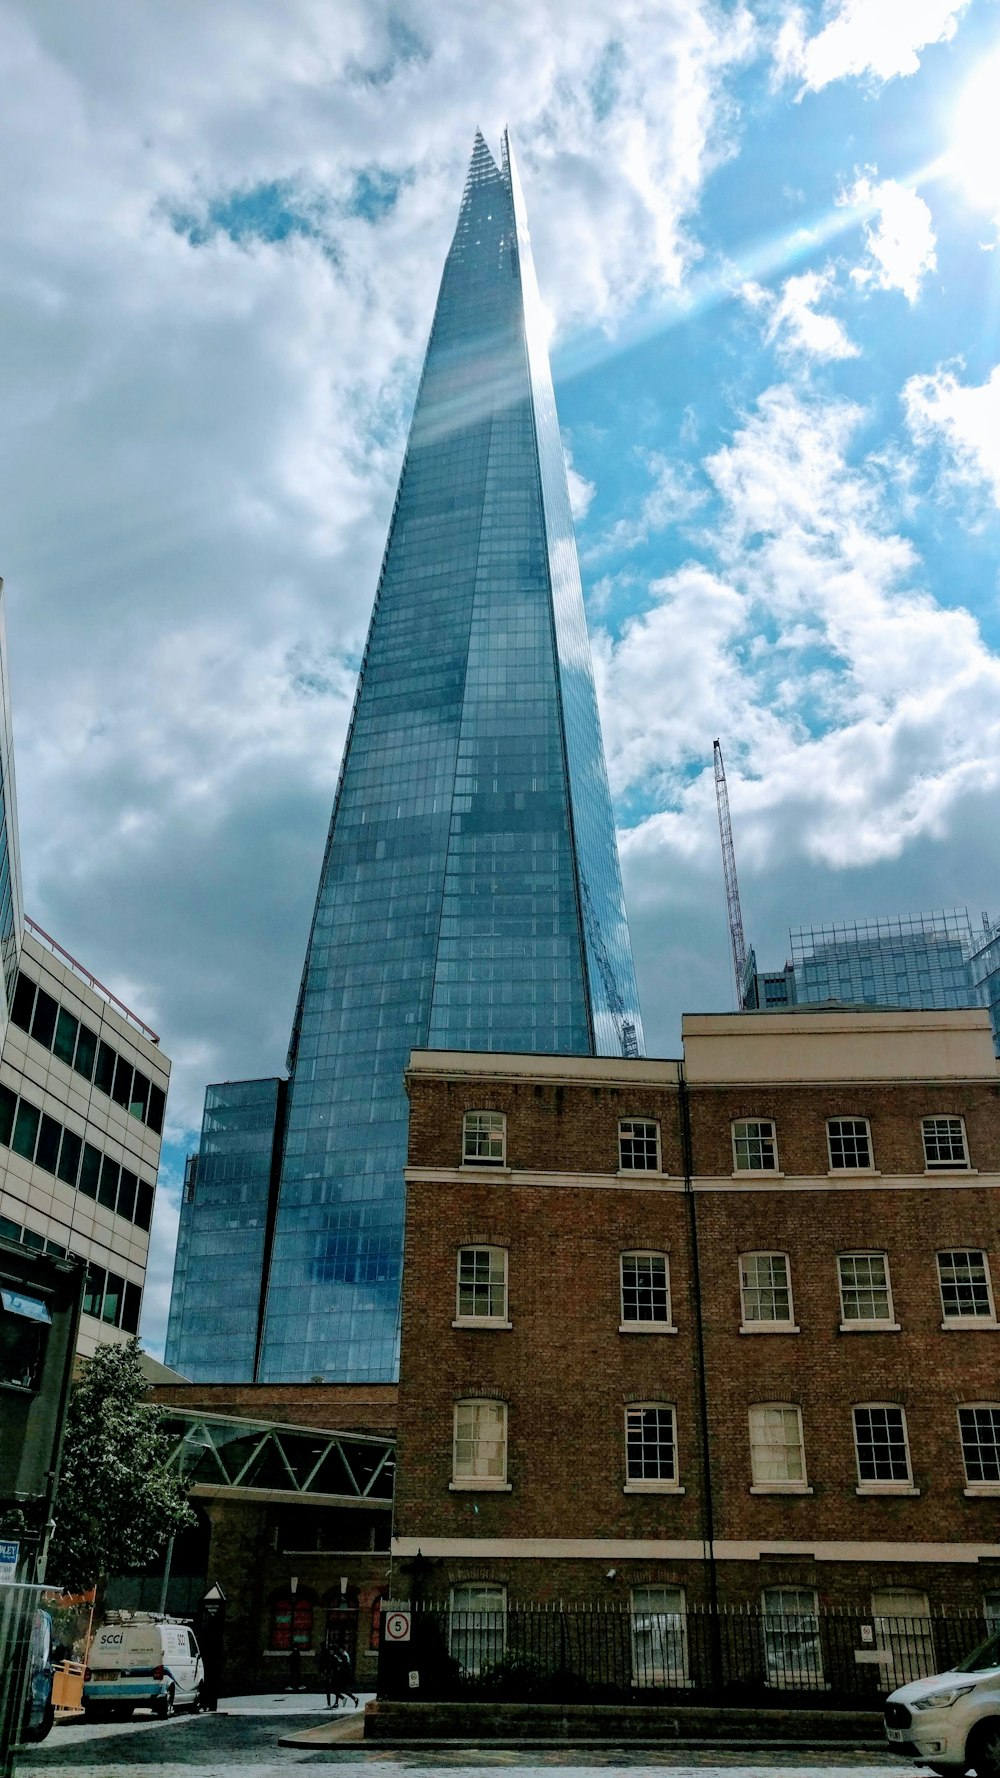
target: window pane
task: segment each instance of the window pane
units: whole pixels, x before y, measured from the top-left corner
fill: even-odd
[[[456,1477],[504,1479],[506,1466],[506,1411],[505,1404],[491,1401],[466,1401],[455,1404],[454,1439],[454,1473]]]
[[[630,1322],[669,1323],[670,1316],[667,1257],[663,1255],[628,1253],[621,1256],[622,1321]]]
[[[140,1287],[130,1282],[125,1284],[124,1302],[120,1325],[126,1331],[130,1333],[137,1333],[139,1327],[142,1295]]]
[[[791,1296],[787,1255],[758,1253],[741,1256],[740,1266],[743,1318],[746,1323],[766,1322],[771,1323],[787,1323],[791,1321]]]
[[[491,1248],[467,1248],[460,1251],[459,1259],[457,1312],[459,1316],[503,1318],[506,1312],[504,1278],[504,1250]]]
[[[951,1250],[937,1254],[943,1312],[946,1318],[992,1320],[992,1312],[986,1258],[983,1250]]]
[[[112,1088],[112,1096],[117,1104],[127,1109],[131,1100],[132,1081],[134,1070],[132,1065],[123,1056],[118,1056]]]
[[[82,1310],[90,1315],[99,1316],[103,1299],[105,1276],[103,1268],[91,1262],[87,1268]]]
[[[862,1119],[837,1119],[828,1121],[828,1132],[830,1164],[832,1170],[846,1169],[851,1170],[870,1168],[872,1164],[870,1143],[867,1122]]]
[[[774,1121],[737,1121],[733,1126],[733,1138],[735,1169],[739,1171],[777,1171],[777,1157]]]
[[[927,1169],[965,1169],[969,1165],[965,1144],[963,1120],[959,1117],[933,1117],[923,1119],[922,1126],[925,1160]]]
[[[53,1049],[54,1054],[70,1066],[73,1061],[78,1029],[78,1021],[67,1009],[60,1008],[57,1021]]]
[[[16,985],[11,1015],[13,1022],[25,1032],[30,1032],[36,984],[19,971]]]
[[[628,1480],[676,1480],[674,1413],[672,1406],[629,1407],[626,1411],[626,1467]]]
[[[150,1088],[150,1082],[147,1076],[136,1068],[133,1079],[129,1107],[130,1113],[141,1121],[145,1121],[148,1107]]]
[[[67,1129],[63,1129],[57,1172],[58,1177],[70,1186],[76,1186],[82,1148],[82,1137]]]
[[[0,1085],[0,1144],[6,1146],[10,1145],[17,1104],[17,1096],[7,1085]]]
[[[891,1310],[887,1261],[885,1255],[875,1254],[838,1255],[843,1322],[891,1321]]]
[[[98,1088],[110,1096],[114,1079],[116,1058],[115,1053],[105,1041],[100,1040],[98,1046],[95,1082]]]
[[[96,1199],[101,1167],[101,1154],[90,1144],[85,1142],[83,1152],[78,1190],[88,1198]]]
[[[82,1023],[79,1028],[76,1050],[73,1064],[75,1071],[88,1081],[92,1080],[97,1049],[97,1037],[95,1032]]]
[[[909,1468],[903,1412],[899,1407],[878,1405],[854,1408],[854,1415],[859,1481],[909,1481]]]
[[[482,1165],[504,1164],[505,1155],[505,1117],[502,1113],[469,1111],[465,1113],[463,1124],[463,1160]]]
[[[35,1155],[35,1163],[51,1174],[55,1174],[59,1151],[61,1132],[61,1126],[47,1114],[42,1113]]]
[[[134,1221],[137,1226],[145,1230],[149,1230],[153,1205],[154,1191],[153,1187],[140,1179],[137,1192]]]
[[[11,1145],[14,1151],[29,1161],[33,1159],[40,1117],[40,1111],[22,1100],[18,1104]]]
[[[684,1686],[688,1677],[686,1616],[683,1590],[677,1587],[653,1585],[633,1587],[631,1598],[632,1683],[636,1686],[651,1687]]]
[[[962,1445],[968,1483],[1000,1483],[1000,1406],[986,1406],[964,1407],[959,1408],[959,1421]]]
[[[120,1314],[124,1290],[124,1280],[118,1276],[109,1272],[107,1276],[104,1299],[101,1314],[102,1320],[111,1325],[117,1325]]]
[[[505,1643],[506,1593],[503,1587],[479,1583],[453,1586],[449,1630],[449,1652],[464,1673],[474,1675],[503,1657]]]
[[[752,1478],[755,1486],[805,1482],[805,1469],[801,1422],[798,1410],[793,1406],[758,1404],[749,1409]]]
[[[109,1210],[114,1211],[116,1205],[120,1172],[120,1164],[105,1154],[102,1158],[98,1195],[98,1202]]]
[[[621,1170],[654,1171],[659,1170],[659,1155],[658,1124],[651,1120],[622,1120],[619,1125],[619,1165]]]
[[[789,1587],[766,1588],[763,1595],[765,1649],[768,1685],[789,1689],[819,1688],[824,1684],[816,1595],[809,1589]]]
[[[160,1133],[162,1129],[165,1107],[165,1094],[159,1086],[152,1083],[150,1089],[149,1106],[146,1121],[148,1126],[156,1133]]]
[[[57,1014],[57,1002],[45,991],[39,988],[36,997],[31,1028],[31,1036],[47,1049],[51,1049]]]
[[[134,1220],[136,1197],[139,1182],[137,1177],[131,1170],[122,1167],[117,1202],[117,1214],[130,1221]]]

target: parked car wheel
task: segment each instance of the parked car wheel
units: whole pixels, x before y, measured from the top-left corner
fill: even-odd
[[[46,1739],[54,1724],[55,1716],[54,1705],[50,1702],[46,1705],[40,1720],[33,1725],[28,1725],[22,1730],[21,1741],[28,1744],[38,1743]]]
[[[175,1693],[174,1687],[170,1686],[167,1692],[153,1701],[152,1710],[154,1716],[164,1720],[173,1713]],[[999,1773],[996,1778],[1000,1778]]]
[[[978,1725],[969,1740],[968,1749],[969,1761],[979,1778],[1000,1778],[1000,1719],[991,1719]]]

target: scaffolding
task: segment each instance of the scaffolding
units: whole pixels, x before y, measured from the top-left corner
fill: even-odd
[[[884,916],[871,919],[800,928],[789,933],[797,1002],[811,1004],[828,1002],[919,1010],[959,1008],[986,1004],[985,992],[974,977],[972,962],[977,943],[967,908],[920,915]],[[998,971],[1000,967],[1000,928],[996,934]]]

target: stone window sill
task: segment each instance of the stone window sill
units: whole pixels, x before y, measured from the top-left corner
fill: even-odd
[[[751,1486],[749,1491],[751,1495],[813,1495],[813,1487],[805,1482],[770,1482],[762,1484],[755,1484]]]
[[[449,1491],[490,1491],[499,1492],[512,1490],[512,1483],[497,1478],[479,1477],[463,1477],[453,1479],[449,1484]]]
[[[616,1174],[619,1179],[630,1179],[634,1178],[660,1180],[669,1179],[671,1176],[660,1168],[618,1168]]]
[[[911,1483],[895,1482],[875,1482],[859,1484],[855,1490],[856,1495],[863,1497],[893,1496],[897,1497],[904,1496],[914,1497],[919,1496],[921,1490]]]
[[[784,1179],[785,1174],[782,1170],[765,1168],[745,1168],[734,1170],[731,1176],[734,1180],[739,1180],[750,1178]]]
[[[964,1176],[969,1175],[974,1176],[978,1174],[979,1170],[966,1165],[955,1164],[954,1165],[930,1168],[925,1168],[924,1177],[931,1178],[942,1176]]]
[[[761,1334],[767,1335],[774,1334],[799,1334],[801,1330],[797,1324],[776,1322],[741,1323],[739,1330],[740,1334],[756,1335]]]
[[[994,1317],[989,1316],[981,1317],[956,1317],[943,1320],[941,1324],[941,1331],[996,1331],[1000,1325]]]
[[[472,1329],[482,1331],[500,1331],[511,1330],[513,1323],[509,1320],[485,1317],[456,1317],[451,1324],[454,1329]]]
[[[846,1168],[828,1168],[827,1176],[831,1178],[858,1178],[881,1177],[881,1170],[870,1167],[860,1168]]]
[[[625,1334],[650,1334],[654,1335],[663,1334],[675,1335],[679,1332],[676,1325],[663,1322],[620,1322],[618,1332]]]
[[[893,1333],[902,1331],[900,1323],[886,1321],[852,1321],[840,1323],[839,1331],[844,1334],[865,1333]]]
[[[968,1485],[963,1491],[966,1498],[989,1497],[995,1497],[1000,1495],[1000,1482],[982,1482]]]
[[[463,1159],[460,1164],[463,1171],[488,1173],[492,1176],[510,1177],[512,1168],[505,1163],[494,1163],[481,1159],[477,1160]]]
[[[657,1478],[628,1481],[622,1490],[626,1494],[666,1494],[683,1495],[686,1490],[675,1482]]]

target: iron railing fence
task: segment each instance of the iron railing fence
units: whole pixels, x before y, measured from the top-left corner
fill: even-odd
[[[401,1606],[409,1621],[408,1640],[394,1640],[391,1611],[383,1611],[379,1645],[378,1691],[383,1698],[506,1700],[511,1702],[642,1701],[766,1703],[878,1708],[888,1693],[913,1679],[949,1669],[996,1628],[978,1612],[940,1612],[918,1617],[884,1617],[858,1610],[821,1610],[774,1613],[751,1607],[690,1607],[684,1610],[634,1610],[622,1605],[513,1604],[479,1611],[454,1610],[447,1601]]]

